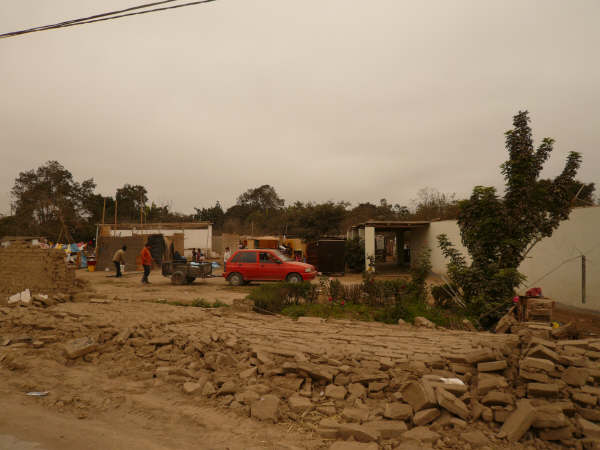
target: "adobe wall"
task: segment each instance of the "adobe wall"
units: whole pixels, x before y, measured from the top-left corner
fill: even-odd
[[[99,249],[96,270],[105,270],[105,267],[114,272],[114,266],[112,259],[116,251],[126,245],[128,250],[125,253],[125,271],[135,271],[141,264],[138,258],[144,245],[148,238],[147,236],[137,235],[136,236],[120,237],[99,237]]]
[[[74,290],[75,276],[75,269],[67,265],[65,261],[65,251],[56,249],[44,249],[16,243],[8,247],[0,249],[0,299],[28,289],[33,293],[66,293]]]

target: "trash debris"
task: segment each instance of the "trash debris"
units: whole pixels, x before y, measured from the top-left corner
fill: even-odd
[[[41,397],[47,396],[49,393],[49,391],[34,391],[26,393],[26,395],[30,396]]]

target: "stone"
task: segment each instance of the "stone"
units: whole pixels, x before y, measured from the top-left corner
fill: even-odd
[[[546,407],[538,407],[536,411],[536,417],[532,425],[535,428],[541,429],[552,428],[559,428],[564,427],[569,425],[568,419],[563,413],[561,409],[553,407],[550,405]]]
[[[491,391],[487,394],[481,399],[481,403],[487,406],[498,405],[504,406],[508,405],[512,405],[514,403],[514,399],[511,395],[504,392],[496,391]]]
[[[282,367],[283,372],[287,373],[292,372],[304,372],[309,375],[312,379],[317,380],[322,380],[331,383],[333,380],[334,374],[331,370],[326,367],[319,365],[308,363],[301,363],[285,362]]]
[[[413,417],[413,423],[417,426],[422,426],[426,425],[430,423],[440,416],[440,411],[436,408],[430,408],[424,410],[418,411]]]
[[[439,406],[467,421],[469,417],[469,410],[466,404],[452,394],[441,388],[436,388],[436,394],[437,402]]]
[[[480,395],[484,395],[493,390],[502,389],[508,387],[508,383],[504,377],[498,375],[484,374],[480,374],[478,378],[477,387],[477,393]]]
[[[406,440],[413,440],[421,442],[430,443],[436,442],[440,437],[440,435],[426,427],[421,426],[417,426],[408,431],[402,434],[402,438]]]
[[[183,391],[187,394],[193,394],[199,391],[203,388],[203,384],[198,383],[194,382],[187,382],[183,384]]]
[[[232,381],[226,381],[221,387],[218,391],[217,394],[218,396],[234,394],[237,392],[237,385]]]
[[[345,419],[352,422],[363,422],[368,420],[369,414],[369,410],[365,408],[352,408],[348,407],[343,409],[341,416]]]
[[[345,386],[349,384],[351,380],[349,375],[347,374],[341,373],[335,376],[334,384],[335,384],[339,386]]]
[[[573,401],[584,405],[585,406],[596,406],[598,402],[598,398],[590,394],[588,394],[581,392],[577,392],[579,393],[574,393],[572,396]]]
[[[589,373],[585,368],[569,367],[562,373],[561,378],[562,380],[569,385],[574,386],[584,386],[587,382],[589,375]]]
[[[526,380],[538,382],[543,383],[549,383],[551,380],[549,376],[545,373],[541,372],[531,372],[521,369],[519,369],[519,376],[524,379]]]
[[[397,420],[406,420],[411,418],[413,413],[412,407],[410,405],[402,403],[395,402],[393,403],[387,403],[384,411],[383,416],[388,419]]]
[[[379,446],[375,443],[347,442],[349,441],[335,441],[329,448],[329,450],[378,450]]]
[[[415,412],[424,409],[432,408],[437,405],[437,401],[435,392],[431,386],[426,384],[413,381],[405,385],[401,390],[403,398],[408,404],[410,404]]]
[[[63,347],[67,357],[70,359],[75,359],[79,357],[87,354],[97,350],[98,345],[93,338],[87,337],[83,337],[68,341]]]
[[[479,372],[491,372],[503,370],[507,368],[507,364],[505,360],[500,360],[502,361],[496,361],[484,362],[478,363],[477,368]]]
[[[542,430],[540,433],[540,439],[548,441],[560,441],[569,439],[572,437],[573,431],[571,426],[565,426],[565,427],[553,429]]]
[[[251,407],[251,417],[263,421],[268,421],[277,422],[279,418],[279,398],[272,394],[268,394],[259,399],[252,402]]]
[[[317,411],[325,415],[331,416],[335,415],[337,411],[335,407],[333,406],[318,406],[317,409]]]
[[[476,328],[471,321],[467,319],[463,319],[462,322],[463,326],[469,331],[473,331],[474,332],[478,330]]]
[[[541,370],[547,372],[551,372],[555,370],[555,364],[551,361],[546,359],[527,357],[520,361],[520,368],[527,371],[534,371]]]
[[[270,354],[264,351],[257,351],[256,353],[256,357],[258,361],[265,365],[271,365],[274,363],[272,358]]]
[[[206,382],[203,387],[202,390],[202,395],[205,396],[210,396],[215,394],[216,392],[216,390],[214,386],[211,382]]]
[[[360,398],[365,398],[367,391],[365,387],[362,384],[358,383],[353,383],[348,386],[348,391],[351,397]]]
[[[435,324],[427,319],[421,316],[417,316],[414,320],[414,325],[418,327],[423,327],[433,329],[431,328],[435,328]]]
[[[489,444],[489,440],[480,430],[470,431],[471,432],[462,433],[460,437],[474,448],[477,448],[486,446]]]
[[[310,399],[297,395],[292,395],[288,400],[289,405],[291,410],[296,413],[304,413],[304,412],[312,409],[313,405]]]
[[[600,426],[581,417],[577,417],[577,423],[581,430],[582,434],[586,437],[591,438],[600,439]]]
[[[254,401],[259,399],[260,395],[256,392],[253,390],[247,390],[247,391],[240,393],[236,394],[235,397],[236,401],[240,403],[246,404],[250,404]]]
[[[527,352],[527,356],[534,357],[540,359],[547,359],[552,361],[557,364],[559,360],[559,354],[554,351],[550,349],[543,345],[537,345]]]
[[[503,424],[497,436],[500,438],[505,438],[512,442],[518,442],[529,429],[535,420],[536,416],[536,411],[529,400],[526,399],[518,400],[516,409],[509,415],[507,419]]]
[[[553,397],[557,396],[559,391],[559,387],[557,384],[535,383],[527,383],[527,396],[546,397]]]
[[[119,334],[114,338],[114,342],[119,345],[124,345],[132,334],[132,330],[128,328],[127,328],[118,333]]]
[[[386,382],[371,382],[368,387],[368,391],[371,392],[379,392],[386,388],[389,384]]]
[[[250,368],[245,370],[239,373],[241,374],[239,375],[241,379],[247,379],[257,375],[257,367],[252,367]]]
[[[488,407],[484,407],[482,410],[481,416],[484,421],[489,423],[490,422],[494,419],[494,415],[492,409]]]
[[[153,345],[159,346],[168,345],[173,343],[173,338],[169,336],[158,336],[160,337],[155,337],[150,340],[148,344]]]
[[[348,439],[352,438],[357,441],[362,442],[375,442],[379,440],[381,436],[379,432],[366,427],[361,425],[349,424],[341,424],[338,429],[338,436],[343,439]]]
[[[335,400],[343,400],[345,397],[347,392],[346,388],[342,386],[338,386],[333,384],[329,384],[325,389],[325,396],[329,398],[331,398]]]
[[[472,364],[483,362],[493,361],[497,360],[499,355],[494,351],[488,348],[481,349],[475,350],[465,355],[466,361]]]
[[[372,430],[380,434],[382,439],[393,439],[400,438],[407,429],[406,423],[402,421],[390,420],[378,420],[363,423],[363,426]]]
[[[498,423],[504,423],[507,419],[511,412],[505,409],[501,408],[502,409],[497,409],[493,410],[494,414],[494,421]],[[494,408],[498,408],[500,407],[496,407]]]

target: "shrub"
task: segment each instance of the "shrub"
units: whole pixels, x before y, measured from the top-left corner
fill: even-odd
[[[295,305],[302,303],[313,303],[316,299],[318,295],[317,287],[308,282],[294,283],[280,282],[282,283],[264,284],[256,288],[249,294],[248,298],[254,301],[255,307],[259,310],[267,311],[275,313],[280,313],[286,306]]]
[[[358,238],[346,240],[345,257],[346,265],[348,269],[352,272],[360,272],[364,271],[365,265],[365,246],[364,241]]]

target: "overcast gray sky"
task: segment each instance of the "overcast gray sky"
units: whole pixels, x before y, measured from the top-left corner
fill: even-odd
[[[245,189],[271,183],[286,201],[307,200],[389,201],[408,204],[425,185],[466,196],[475,184],[502,186],[498,167],[506,157],[503,132],[511,127],[512,116],[520,109],[529,109],[536,142],[546,135],[558,141],[546,175],[557,174],[569,149],[585,155],[579,179],[600,183],[600,144],[600,1],[484,1],[222,0],[211,4],[0,40],[0,152],[0,211],[8,212],[9,190],[20,171],[32,169],[51,159],[59,161],[79,179],[94,177],[100,193],[111,196],[124,182],[147,186],[151,200],[171,203],[177,211],[192,212],[194,206],[211,206],[217,199],[229,207]],[[1,0],[0,5],[0,33],[143,3],[138,0]]]

